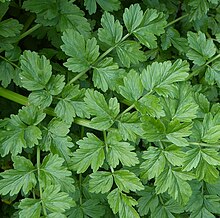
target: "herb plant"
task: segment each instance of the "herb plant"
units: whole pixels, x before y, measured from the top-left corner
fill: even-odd
[[[136,218],[140,217],[163,218],[213,218],[220,216],[220,153],[220,106],[219,102],[220,72],[220,16],[220,0],[144,0],[140,1],[128,0],[24,0],[0,0],[0,139],[1,171],[0,175],[1,217],[37,218],[41,217],[56,218],[102,218]]]

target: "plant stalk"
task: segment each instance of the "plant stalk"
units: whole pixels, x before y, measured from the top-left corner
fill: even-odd
[[[40,158],[40,148],[38,145],[37,150],[37,168],[38,176],[39,190],[41,202],[44,216],[47,216],[47,212],[43,201],[43,194],[40,178],[40,169],[41,165]]]
[[[172,21],[165,26],[165,28],[166,28],[181,20],[188,16],[190,14],[186,14]]]
[[[12,62],[6,58],[0,55],[0,58],[9,63],[13,66],[19,69],[20,69],[20,67]]]
[[[215,56],[204,64],[198,68],[189,75],[186,80],[188,80],[192,78],[193,76],[197,75],[197,74],[202,68],[207,66],[214,61],[219,58],[220,58],[220,54],[219,54]]]
[[[24,96],[9,90],[2,87],[0,87],[0,96],[12,101],[18,103],[22,105],[29,105],[28,98]],[[90,125],[90,121],[85,119],[79,118],[75,118],[74,121],[74,123],[79,125],[82,126],[90,128],[95,129],[94,127]],[[45,113],[51,116],[56,116],[55,112],[54,112],[53,108],[49,107],[47,108],[45,108],[44,111]]]
[[[106,153],[108,153],[108,147],[107,140],[107,136],[106,131],[103,131],[104,142],[105,144]],[[114,172],[114,168],[108,163],[110,169],[113,174]]]
[[[0,96],[12,101],[18,103],[22,105],[28,105],[28,101],[27,97],[25,97],[19,94],[9,90],[2,87],[0,87]]]
[[[99,57],[96,61],[93,61],[95,62],[91,64],[90,68],[84,71],[83,71],[76,76],[72,79],[69,81],[67,85],[69,85],[73,83],[81,77],[92,68],[92,65],[94,65],[104,58],[105,57],[114,49],[122,42],[127,38],[131,35],[130,34],[126,34],[117,44],[110,48],[102,54]]]
[[[19,36],[18,41],[19,41],[27,36],[33,32],[38,29],[43,25],[41,24],[37,24],[31,28]]]

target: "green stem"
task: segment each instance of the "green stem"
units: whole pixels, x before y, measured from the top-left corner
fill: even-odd
[[[32,195],[33,193],[33,198],[36,199],[35,190],[33,188]]]
[[[133,104],[127,108],[120,114],[116,117],[116,120],[120,119],[124,114],[128,112],[135,107],[135,104]]]
[[[69,85],[75,82],[76,81],[86,73],[90,68],[86,70],[81,72],[81,73],[78,74],[72,79],[66,84]]]
[[[165,28],[166,28],[181,20],[188,16],[190,14],[186,14],[172,21],[165,26]]]
[[[201,66],[191,73],[187,78],[187,80],[191,79],[193,76],[197,75],[200,70],[204,67],[207,66],[214,61],[219,58],[220,58],[220,54],[217,55],[211,59]]]
[[[217,59],[220,58],[220,54],[217,55],[207,62],[205,65],[206,67],[208,65]]]
[[[23,28],[22,32],[26,32],[27,30],[35,19],[35,15],[33,14],[31,14],[26,21]]]
[[[164,205],[164,202],[162,197],[160,193],[158,196],[159,196],[159,199],[162,205]]]
[[[189,141],[187,142],[191,145],[194,145],[204,147],[219,148],[220,148],[220,144],[212,144],[200,142],[193,142]],[[168,142],[169,143],[170,142],[171,143],[169,140],[165,139],[160,141],[164,142]]]
[[[128,112],[132,109],[135,108],[135,104],[134,103],[127,108],[120,114],[116,117],[116,120],[121,118],[124,114]],[[139,100],[153,93],[155,91],[151,90],[148,92],[148,93],[138,99]],[[129,105],[129,102],[126,100],[122,100],[123,103],[127,105]]]
[[[67,85],[69,85],[75,82],[76,81],[85,74],[86,74],[87,71],[91,69],[93,65],[94,65],[104,58],[105,57],[114,49],[122,42],[127,38],[131,35],[130,34],[126,34],[121,40],[112,47],[110,48],[102,54],[99,57],[96,61],[94,61],[89,68],[90,69],[88,69],[84,71],[83,71],[76,76],[72,79],[69,81]]]
[[[83,202],[82,197],[82,174],[79,174],[79,185],[80,197],[79,202],[80,200],[80,204],[81,206]]]
[[[95,64],[101,60],[105,57],[114,49],[122,42],[130,36],[129,32],[128,34],[127,34],[117,43],[112,47],[110,48],[101,55],[99,57],[94,63]]]
[[[28,98],[19,94],[9,90],[2,87],[0,87],[0,96],[1,96],[7,99],[20,104],[23,105],[28,105]],[[95,129],[94,127],[90,125],[90,121],[85,119],[79,118],[75,118],[74,121],[74,123],[79,125],[82,126],[90,128]],[[49,108],[44,109],[44,112],[49,115],[52,116],[56,116],[56,115],[53,108],[47,107]]]
[[[159,145],[162,150],[164,150],[164,147],[162,142],[160,141],[159,140]]]
[[[41,202],[44,216],[47,216],[47,212],[43,201],[43,193],[41,184],[40,175],[40,169],[41,165],[40,158],[40,148],[38,145],[37,150],[37,168],[38,176],[39,190]]]
[[[108,153],[108,147],[107,140],[107,136],[106,131],[103,131],[104,141],[105,145],[106,153]],[[109,164],[108,164],[110,169],[113,174],[114,172],[114,171],[113,167]]]
[[[25,97],[12,91],[8,90],[4,88],[0,87],[0,96],[12,101],[18,103],[22,105],[28,105],[28,101],[27,97]]]
[[[19,69],[20,69],[20,67],[12,62],[6,58],[0,55],[0,58],[9,63],[15,67]]]
[[[189,140],[189,144],[203,147],[209,147],[216,148],[220,148],[220,145],[216,144],[212,144],[199,142],[190,142]]]
[[[18,41],[19,41],[32,33],[36,30],[38,29],[43,25],[41,24],[37,24],[31,28],[19,36]]]

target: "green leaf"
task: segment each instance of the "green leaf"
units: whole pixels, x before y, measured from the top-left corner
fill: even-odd
[[[105,215],[105,210],[106,208],[101,205],[98,199],[88,199],[90,200],[86,200],[83,204],[79,205],[75,206],[77,207],[72,207],[67,213],[68,217],[71,218],[82,218],[86,217],[97,218],[103,217],[104,213]]]
[[[179,216],[175,214],[180,214],[184,212],[184,209],[178,202],[171,199],[171,200],[168,201],[164,204],[159,204],[154,211],[153,210],[151,214],[153,218],[154,217],[169,218],[174,218]]]
[[[13,155],[16,155],[22,152],[22,149],[27,147],[26,140],[25,142],[24,135],[24,126],[22,122],[18,119],[17,126],[11,127],[10,129],[6,130],[0,130],[0,134],[1,148],[1,156],[3,157],[7,155],[10,151]],[[9,122],[11,122],[13,119],[14,117],[14,123],[16,123],[16,118],[18,118],[14,116]],[[20,128],[17,127],[21,126],[20,127]]]
[[[56,213],[51,213],[48,215],[46,216],[49,218],[66,218],[66,214],[65,216],[64,214],[55,212]]]
[[[201,135],[202,135],[201,139],[205,142],[210,143],[217,143],[220,138],[219,135],[220,126],[219,123],[219,113],[213,116],[211,113],[209,113],[205,115],[203,122],[204,131],[201,131]]]
[[[38,15],[36,21],[43,24],[44,25],[50,25],[48,26],[55,25],[57,22],[57,18],[59,14],[58,11],[58,6],[56,5],[54,0],[48,0],[50,1],[42,0],[38,1],[38,2],[35,0],[27,0],[26,2],[25,0],[22,7],[26,10],[28,10]],[[37,4],[38,3],[40,4]]]
[[[39,218],[41,214],[41,204],[40,199],[36,199],[27,198],[23,199],[22,199],[18,207],[20,209],[19,216],[19,217],[28,218],[32,217],[33,218]]]
[[[169,141],[178,146],[183,147],[188,146],[189,144],[186,138],[184,138],[190,136],[191,132],[192,131],[190,131],[192,127],[191,123],[182,123],[177,120],[174,119],[168,124],[166,132],[166,137]]]
[[[121,40],[123,32],[123,28],[119,21],[117,19],[115,22],[114,17],[114,16],[107,12],[104,12],[104,13],[101,19],[101,24],[103,28],[99,28],[98,30],[98,34],[99,40],[103,42],[112,47],[113,46],[117,44]]]
[[[41,110],[38,109],[40,108],[30,105],[25,107],[24,108],[23,106],[21,111],[20,109],[18,115],[22,122],[28,125],[38,125],[46,116],[46,114]]]
[[[215,62],[211,64],[213,65],[209,66],[208,64],[207,69],[205,73],[205,80],[209,83],[207,84],[213,85],[217,83],[218,86],[220,86],[220,75],[219,68],[220,62],[218,61]]]
[[[115,131],[108,133],[107,139],[108,153],[107,151],[106,157],[109,164],[111,166],[114,168],[119,164],[119,160],[121,162],[123,166],[133,166],[139,163],[139,161],[135,152],[131,152],[136,148],[127,142],[121,142],[121,136]]]
[[[220,138],[220,125],[215,125],[217,126],[214,126],[207,130],[207,131],[202,138],[203,141],[209,143],[214,143],[218,142],[218,141]]]
[[[220,189],[219,183],[220,185],[220,179],[218,178],[216,182],[211,184],[207,183],[206,182],[206,187],[208,191],[208,193],[212,195],[216,195],[220,196],[220,191],[219,187]]]
[[[71,29],[77,31],[81,34],[86,37],[89,37],[91,29],[90,24],[86,18],[84,17],[85,15],[86,14],[82,11],[80,9],[77,5],[72,3],[71,1],[65,0],[60,1],[60,0],[59,1],[57,5],[57,1],[54,1],[55,7],[58,6],[58,10],[59,16],[56,17],[57,22],[56,29],[59,31],[63,32],[68,29]],[[50,4],[48,4],[49,10],[52,8]]]
[[[72,175],[71,171],[67,170],[67,168],[63,166],[64,160],[64,159],[60,157],[59,158],[57,154],[53,155],[54,154],[48,154],[43,160],[42,164],[40,168],[40,179],[42,184],[41,184],[44,188],[49,187],[52,185],[54,185],[50,187],[54,187],[58,185],[61,186],[61,190],[63,190],[67,192],[73,192],[75,189],[74,184],[73,186],[74,181],[72,177]]]
[[[215,44],[214,44],[212,39],[206,39],[206,38],[205,34],[199,31],[198,33],[188,32],[187,35],[190,48],[190,49],[187,54],[187,56],[191,61],[192,59],[193,63],[200,66],[206,63],[206,61],[210,59],[216,53],[216,49]]]
[[[155,10],[154,9],[150,9],[146,10],[144,14],[141,10],[140,6],[137,4],[129,6],[129,9],[125,9],[125,11],[123,15],[123,19],[126,27],[129,33],[133,33],[135,36],[141,43],[149,48],[156,48],[157,46],[156,39],[157,41],[156,35],[158,36],[164,33],[164,29],[166,24],[163,13],[159,13]]]
[[[9,8],[9,1],[11,0],[0,0],[0,8],[1,6],[0,15],[0,19],[1,21],[4,15],[5,15]]]
[[[28,194],[28,192],[34,188],[37,182],[35,175],[36,168],[33,165],[30,160],[26,159],[25,157],[19,156],[15,156],[11,159],[13,159],[14,165],[13,163],[14,169],[10,169],[0,173],[0,175],[2,178],[0,181],[0,193],[4,195],[9,194],[12,196],[16,194],[18,194],[21,189],[25,193],[23,194]]]
[[[205,217],[206,218],[215,218],[215,217],[211,212],[217,213],[216,212],[219,210],[217,205],[219,204],[219,197],[211,195],[204,195],[198,190],[194,190],[194,192],[190,199],[190,200],[187,205],[186,209],[191,212],[190,218],[201,218]]]
[[[170,61],[166,61],[162,63],[154,62],[153,64],[146,66],[148,67],[142,71],[141,77],[142,83],[145,89],[150,92],[154,90],[157,94],[165,96],[172,95],[175,89],[174,90],[175,85],[173,83],[180,81],[183,81],[188,77],[189,65],[187,61],[183,61],[179,59],[172,64]]]
[[[167,50],[169,48],[173,45],[176,49],[182,53],[187,53],[188,49],[188,43],[186,38],[180,37],[180,35],[178,31],[172,27],[168,28],[167,27],[166,33],[161,36],[161,40],[162,44],[161,45],[163,50]]]
[[[87,136],[77,142],[78,146],[79,144],[79,149],[78,149],[73,153],[72,164],[72,168],[78,172],[76,173],[82,173],[86,171],[91,164],[91,169],[95,172],[103,165],[105,157],[104,150],[104,143],[92,133],[88,133]]]
[[[51,95],[56,95],[60,94],[65,84],[64,79],[65,81],[65,79],[64,75],[56,75],[55,77],[53,74],[45,88]]]
[[[166,158],[164,154],[161,149],[160,149],[150,146],[147,151],[144,151],[142,157],[145,160],[141,163],[140,167],[141,171],[141,178],[143,178],[149,180],[153,178],[157,177],[163,172],[166,165]]]
[[[149,48],[152,49],[157,47],[157,43],[156,40],[157,40],[156,36],[160,36],[161,34],[165,32],[164,30],[167,23],[163,14],[162,12],[158,13],[157,10],[153,9],[149,9],[145,11],[142,22],[141,23],[133,32],[133,33],[138,40],[144,45]]]
[[[219,177],[219,172],[216,167],[210,164],[202,159],[199,164],[196,170],[196,175],[198,179],[199,180],[203,180],[207,182],[208,183],[215,183]]]
[[[28,51],[24,51],[24,52],[20,59],[22,72],[21,72],[20,76],[22,84],[24,88],[30,91],[34,91],[44,89],[46,85],[49,81],[52,74],[52,68],[50,64],[49,60],[47,60],[45,56],[41,56],[41,57],[35,52]]]
[[[191,218],[213,218],[217,217],[215,216],[211,213],[204,207],[203,206],[200,210],[194,211],[193,212],[190,217]]]
[[[185,151],[184,153],[181,148],[174,145],[171,145],[167,147],[166,148],[163,152],[163,153],[167,160],[169,162],[174,166],[182,166],[183,164],[184,159],[186,154],[185,155]]]
[[[210,108],[210,103],[205,95],[201,93],[196,92],[194,95],[194,97],[196,104],[199,106],[198,111],[198,115],[196,116],[202,117],[200,116],[204,117],[204,114],[209,112]]]
[[[136,41],[126,40],[117,45],[116,50],[116,52],[121,62],[125,67],[130,68],[130,65],[133,64],[139,64],[139,62],[142,62],[146,60],[146,58],[143,51],[139,50],[141,49],[141,45],[137,42]]]
[[[66,211],[64,210],[70,209],[74,204],[73,200],[72,199],[68,194],[64,192],[60,192],[60,188],[57,184],[57,186],[54,186],[50,185],[46,187],[42,195],[42,203],[45,205],[46,209],[50,211],[51,212],[58,212],[62,213]]]
[[[11,117],[8,121],[5,129],[0,129],[0,141],[2,146],[1,147],[1,155],[4,156],[8,154],[10,152],[14,155],[21,153],[23,148],[25,148],[29,147],[29,148],[33,147],[39,143],[39,139],[41,139],[41,132],[39,128],[35,126],[43,120],[46,114],[37,108],[33,106],[28,106],[26,107],[22,107],[22,110],[19,110],[19,114],[17,115],[11,115]]]
[[[116,172],[115,170],[113,174],[114,180],[120,191],[125,191],[123,192],[129,193],[129,191],[139,191],[144,189],[144,187],[140,181],[140,179],[133,173],[127,170],[117,170]]]
[[[189,2],[190,10],[190,16],[192,20],[196,20],[201,19],[206,13],[207,15],[207,13],[209,9],[209,5],[207,1],[208,0],[192,0]]]
[[[91,121],[91,125],[100,130],[105,130],[111,127],[114,122],[115,117],[116,118],[119,113],[119,104],[117,98],[114,97],[109,100],[109,104],[107,104],[106,99],[105,101],[104,95],[97,91],[91,90],[93,89],[88,89],[85,94],[84,102],[85,101],[87,108],[87,109],[91,114],[95,116]]]
[[[151,142],[156,141],[158,141],[164,138],[165,134],[165,127],[163,123],[160,119],[156,119],[152,117],[148,116],[143,116],[141,119],[142,123],[142,127],[144,132],[143,133],[143,137],[147,139],[147,140]]]
[[[14,75],[14,67],[13,69],[12,65],[5,61],[1,61],[0,64],[0,70],[1,74],[0,72],[1,78],[0,77],[1,85],[5,88],[10,84],[12,79],[13,79]]]
[[[96,12],[97,9],[96,0],[85,0],[84,3],[84,5],[88,11],[90,15]]]
[[[110,193],[107,197],[109,204],[114,214],[119,213],[119,217],[124,218],[139,218],[139,216],[137,212],[133,207],[133,206],[137,205],[137,201],[131,197],[126,195],[123,193],[117,188],[110,192]]]
[[[141,8],[139,4],[135,4],[133,5],[132,5],[128,8],[126,8],[123,15],[123,19],[126,27],[129,33],[132,33],[140,24],[143,18],[143,10],[142,12]]]
[[[166,191],[176,200],[182,204],[186,204],[188,201],[192,193],[192,191],[189,184],[185,181],[187,180],[191,180],[194,178],[193,176],[186,173],[182,172],[178,170],[175,170],[171,168],[166,168],[156,179],[155,183],[156,187],[156,190],[157,194],[162,193],[163,193]]]
[[[77,85],[75,86],[71,85],[67,85],[69,86],[65,86],[62,92],[62,98],[57,104],[54,111],[58,117],[59,117],[64,121],[67,123],[72,123],[74,117],[75,118],[77,116],[84,118],[89,118],[90,116],[86,108],[85,102],[83,102],[84,93],[85,93],[83,89],[79,89],[79,86]]]
[[[176,85],[176,87],[177,87],[172,94],[174,95],[174,98],[169,97],[165,98],[162,98],[161,102],[167,117],[169,120],[175,119],[179,120],[181,122],[190,122],[195,118],[197,117],[197,113],[198,107],[194,99],[192,87],[187,83],[182,83],[182,82]]]
[[[84,6],[86,6],[86,8],[89,12],[90,15],[96,12],[97,7],[97,3],[104,11],[117,11],[120,7],[120,1],[118,0],[111,0],[107,1],[103,0],[85,0],[84,2]]]
[[[67,124],[63,122],[56,118],[53,118],[48,125],[48,130],[51,131],[49,132],[58,136],[66,136],[69,132],[70,125]]]
[[[89,186],[89,190],[90,192],[97,193],[101,192],[102,194],[110,191],[112,187],[113,183],[113,178],[112,173],[103,171],[97,171],[97,172],[90,174]]]
[[[155,210],[159,203],[159,201],[158,197],[155,192],[153,188],[147,186],[144,191],[142,191],[140,192],[141,196],[138,200],[138,211],[141,216],[147,215],[149,212],[149,211],[153,212]]]
[[[214,213],[219,214],[220,212],[219,206],[218,206],[220,202],[220,197],[216,195],[205,195],[204,198],[204,205],[207,209],[209,211],[212,213]]]
[[[136,109],[144,115],[147,114],[151,116],[159,118],[165,116],[165,115],[162,104],[160,102],[160,98],[159,98],[154,95],[152,95],[146,94],[138,100],[135,104]]]
[[[4,37],[13,37],[18,35],[16,34],[19,34],[23,26],[22,24],[19,24],[18,20],[10,18],[0,22],[0,35]]]
[[[142,85],[140,77],[138,73],[134,70],[130,70],[126,77],[124,77],[124,84],[123,86],[119,86],[120,92],[121,95],[125,98],[132,102],[135,101],[136,101],[142,96],[143,92],[143,85]]]
[[[183,170],[186,171],[190,171],[194,168],[196,168],[196,175],[199,180],[203,179],[208,182],[215,182],[218,177],[219,174],[216,168],[220,163],[220,157],[218,153],[218,152],[213,149],[209,148],[205,148],[201,149],[198,147],[187,151],[184,161],[184,165]]]
[[[95,62],[97,59],[99,55],[99,47],[95,38],[90,39],[86,40],[81,34],[76,31],[72,29],[67,29],[63,34],[62,39],[64,44],[60,47],[65,53],[67,56],[71,56],[68,58],[66,63],[63,65],[73,72],[79,72],[86,71],[90,68],[91,64]]]
[[[134,113],[126,113],[122,115],[118,121],[117,119],[118,124],[118,128],[119,132],[122,136],[123,140],[129,140],[135,142],[137,138],[143,131],[141,127],[141,124],[139,116],[137,112],[132,112]]]
[[[68,29],[70,29],[78,31],[83,35],[85,36],[89,36],[91,28],[87,20],[84,16],[84,12],[79,9],[76,5],[71,2],[67,0],[58,1],[54,0],[25,0],[22,7],[26,10],[36,13],[37,17],[36,18],[36,22],[41,24],[45,26],[55,26],[58,31],[62,31],[62,32]]]
[[[49,122],[48,127],[45,126],[43,131],[43,135],[41,144],[43,145],[42,147],[43,150],[48,151],[50,150],[53,154],[57,154],[61,157],[64,158],[67,163],[70,163],[70,157],[72,154],[73,153],[69,150],[75,145],[71,142],[71,138],[68,136],[67,135],[69,131],[70,125],[65,123],[61,121],[56,118],[54,118]]]
[[[101,206],[99,201],[94,199],[90,199],[86,201],[82,204],[82,208],[84,213],[85,214],[90,217],[95,218],[103,217],[103,216],[105,212],[105,208],[102,205]]]
[[[29,95],[28,99],[30,103],[36,106],[38,106],[43,109],[44,108],[49,107],[52,102],[53,99],[51,94],[48,91],[44,90],[40,90],[38,91],[34,91]]]
[[[110,58],[108,57],[97,63],[95,67],[93,67],[93,77],[92,79],[95,87],[99,88],[103,91],[105,92],[106,91],[109,89],[113,90],[118,90],[118,85],[121,84],[125,75],[125,71],[123,69],[119,69],[119,68],[118,64],[113,62],[113,58]]]

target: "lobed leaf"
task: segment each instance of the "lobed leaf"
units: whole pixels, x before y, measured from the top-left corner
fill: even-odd
[[[67,55],[71,57],[69,58],[68,58],[66,63],[63,65],[73,72],[78,72],[87,71],[90,67],[91,64],[96,61],[99,55],[99,47],[95,38],[90,39],[86,40],[83,35],[82,35],[78,32],[72,29],[67,29],[63,34],[62,39],[64,44],[60,47],[65,53]]]
[[[13,159],[14,165],[13,163],[14,169],[10,169],[3,172],[0,175],[2,178],[0,181],[0,193],[4,195],[10,194],[10,196],[12,196],[19,193],[21,189],[25,193],[23,194],[27,194],[36,186],[37,182],[35,175],[36,168],[33,166],[32,162],[24,157],[20,156],[14,156]]]
[[[92,133],[88,133],[87,136],[77,142],[78,146],[79,144],[79,149],[78,149],[73,153],[72,162],[72,168],[78,172],[76,173],[82,173],[86,171],[91,164],[91,169],[95,172],[101,167],[104,162],[105,157],[104,150],[104,143]]]

